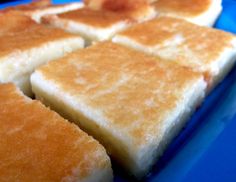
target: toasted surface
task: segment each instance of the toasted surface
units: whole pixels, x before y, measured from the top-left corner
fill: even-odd
[[[88,8],[82,8],[77,10],[64,13],[58,15],[59,18],[77,22],[85,24],[90,25],[96,28],[96,27],[101,28],[106,28],[111,26],[116,23],[123,21],[127,21],[129,20],[128,17],[122,14],[118,14],[110,11],[97,10],[93,10]]]
[[[175,16],[173,17],[183,18],[192,22],[202,25],[206,25],[211,26],[214,22],[215,20],[218,16],[222,8],[221,5],[221,0],[169,0],[159,0],[155,2],[154,1],[153,5],[156,9],[160,15]],[[204,19],[208,19],[209,20],[204,20]]]
[[[113,156],[134,174],[138,176],[142,176],[153,161],[153,159],[147,160],[145,164],[140,165],[143,161],[142,155],[152,157],[156,155],[148,152],[155,150],[162,139],[162,135],[165,130],[166,121],[182,100],[186,92],[193,89],[192,86],[203,81],[202,76],[186,68],[180,67],[174,63],[166,62],[156,58],[110,42],[103,42],[71,54],[68,56],[56,62],[52,62],[42,67],[35,72],[31,78],[33,89],[38,97],[49,101],[54,108],[62,107],[65,112],[70,111],[66,115],[75,119],[80,117],[79,121],[74,120],[98,138],[104,143]],[[48,98],[36,90],[41,90]],[[96,126],[90,128],[91,124]],[[112,138],[115,140],[107,142]],[[105,137],[100,137],[107,133]],[[199,88],[202,93],[203,89]],[[47,87],[51,89],[43,89]],[[146,151],[143,155],[142,151]]]
[[[154,10],[147,0],[120,0],[118,1],[114,0],[85,0],[85,2],[84,2],[89,8],[97,10],[106,10],[119,13],[126,14],[126,15],[131,17],[136,20],[142,19],[140,20],[142,20],[150,16],[155,16]],[[153,14],[152,12],[153,10]]]
[[[47,27],[43,25],[37,24],[32,20],[26,16],[22,16],[16,13],[6,13],[8,14],[0,15],[0,43],[1,41],[0,48],[0,57],[4,56],[15,51],[21,51],[25,50],[42,45],[44,43],[56,40],[68,38],[73,38],[80,37],[77,35],[70,34],[62,30],[50,27]]]
[[[44,106],[38,101],[34,101],[22,95],[22,93],[11,84],[2,84],[0,87],[0,147],[0,158],[1,162],[0,169],[0,181],[17,181],[21,182],[40,181],[45,181],[49,182],[58,181],[86,181],[97,172],[107,171],[108,179],[112,178],[111,166],[109,158],[104,149],[100,144],[77,127],[65,120],[57,114]],[[98,176],[97,180],[102,181],[107,178],[99,178]]]
[[[186,21],[169,17],[160,17],[153,20],[136,25],[133,26],[128,29],[121,32],[113,39],[114,41],[134,47],[139,47],[139,49],[144,51],[172,61],[174,61],[184,66],[190,67],[197,71],[205,71],[214,74],[218,72],[220,65],[216,65],[220,62],[223,53],[227,50],[232,50],[236,51],[236,38],[234,35],[219,30],[198,26],[193,24]],[[228,58],[222,58],[223,60]]]
[[[153,3],[153,4],[157,9],[157,10],[161,12],[174,13],[181,15],[188,16],[195,16],[200,14],[206,11],[210,6],[213,0],[173,0],[158,0],[158,1]]]
[[[112,0],[84,0],[85,5],[93,9],[105,9],[113,11],[126,10],[131,10],[136,9],[142,6],[144,6],[150,3],[156,2],[158,0],[118,0],[120,1]]]
[[[114,0],[85,0],[84,3],[89,7],[93,9],[105,9],[109,10],[114,11],[132,10],[137,8],[141,6],[147,5],[149,3],[145,0],[122,0],[118,1]]]
[[[101,41],[110,39],[115,33],[124,29],[134,22],[131,18],[124,14],[110,11],[102,10],[95,10],[85,7],[80,9],[73,11],[56,15],[46,16],[42,18],[42,22],[65,30],[69,32],[81,35],[83,38],[89,42],[96,41]]]
[[[139,115],[145,115],[145,117],[140,117],[153,123],[145,123],[147,124],[133,126],[135,128],[140,128],[139,132],[130,132],[138,134],[137,140],[137,144],[145,142],[145,134],[155,133],[156,131],[142,132],[146,130],[145,126],[152,124],[156,124],[153,118],[162,118],[163,114],[157,114],[157,112],[168,109],[174,106],[176,101],[176,96],[172,95],[176,89],[182,87],[191,80],[197,79],[201,76],[185,68],[181,68],[174,64],[156,60],[146,55],[109,42],[105,42],[71,54],[67,57],[62,59],[59,61],[48,64],[37,70],[39,72],[48,80],[56,81],[57,85],[64,91],[73,95],[77,93],[78,97],[94,108],[105,111],[105,116],[111,121],[110,126],[116,125],[122,129],[126,129],[128,122],[132,128],[132,124]],[[167,97],[162,99],[167,101],[163,105],[160,101],[161,107],[155,106],[158,110],[145,105],[145,100],[148,98],[152,98],[157,101],[161,99],[155,94],[154,90],[160,94]],[[146,112],[138,112],[134,115],[134,110],[139,111],[146,110]],[[124,106],[126,106],[130,111],[129,115],[127,115],[127,111]],[[155,130],[155,127],[147,127],[151,130]],[[164,69],[168,68],[169,72],[165,73]],[[159,77],[159,79],[155,81],[154,77]],[[159,88],[159,86],[162,82],[163,87]],[[121,93],[125,98],[118,99],[121,97]],[[166,92],[168,90],[172,90],[172,93]],[[144,79],[149,76],[150,76],[148,80]],[[175,82],[175,84],[171,84],[171,82]],[[150,114],[155,112],[155,115]],[[142,119],[140,122],[144,122]],[[160,117],[155,117],[157,115]]]
[[[120,31],[135,23],[147,20],[152,18],[156,16],[156,13],[154,9],[150,7],[147,8],[143,7],[136,11],[129,10],[125,10],[113,11],[105,9],[98,9],[98,10],[85,6],[85,7],[72,11],[56,15],[46,16],[42,17],[42,22],[65,30],[72,33],[78,34],[82,36],[90,42],[93,41],[102,41],[110,39],[115,34]]]

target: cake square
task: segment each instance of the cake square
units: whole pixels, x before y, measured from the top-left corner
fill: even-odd
[[[167,61],[175,62],[183,66],[188,67],[204,74],[209,86],[209,90],[213,88],[216,84],[220,82],[233,66],[236,59],[236,36],[219,30],[195,25],[184,20],[168,17],[160,17],[150,21],[135,25],[126,30],[122,31],[113,38],[114,42],[131,47],[140,51],[163,58]]]
[[[81,130],[75,125],[64,119],[56,113],[48,108],[38,101],[32,100],[23,95],[23,93],[12,84],[0,84],[0,159],[1,163],[0,168],[0,181],[17,181],[21,182],[32,181],[36,182],[49,181],[47,182],[70,181],[97,182],[112,181],[112,172],[110,160],[104,148],[98,142]]]
[[[80,48],[84,48],[84,40],[80,36],[68,33],[62,30],[42,25],[36,23],[28,17],[20,14],[16,12],[7,12],[9,13],[0,14],[0,79],[0,83],[13,82],[18,86],[19,86],[24,93],[30,96],[32,95],[30,83],[29,79],[30,75],[34,70],[35,68],[44,64],[49,61],[54,60],[63,56],[70,52]]]
[[[110,11],[101,9],[99,10],[95,10],[86,6],[83,8],[72,11],[56,15],[51,15],[43,17],[42,21],[46,24],[49,24],[56,27],[61,28],[67,31],[82,35],[90,43],[93,41],[101,41],[110,39],[115,34],[120,31],[123,30],[133,24],[139,22],[153,18],[156,16],[154,9],[150,8],[145,9],[134,13],[133,11]]]
[[[139,178],[144,176],[162,153],[170,141],[184,125],[187,119],[200,103],[204,96],[206,85],[202,75],[194,72],[190,69],[182,67],[174,63],[168,62],[162,60],[111,42],[102,42],[73,53],[57,61],[52,62],[36,70],[31,77],[32,88],[37,98],[58,112],[65,117],[79,125],[83,129],[100,141],[115,160],[119,163],[133,175]]]

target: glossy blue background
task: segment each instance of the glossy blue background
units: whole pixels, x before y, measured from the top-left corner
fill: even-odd
[[[229,75],[224,80],[205,100],[203,104],[192,117],[183,131],[176,137],[167,150],[148,176],[144,181],[157,182],[187,182],[191,181],[212,182],[236,182],[236,65]],[[223,0],[223,5],[224,9],[214,27],[231,32],[236,34],[236,0]],[[119,167],[114,166],[115,172],[115,182],[135,181],[134,180],[126,176]],[[30,2],[30,0],[26,0],[24,1],[18,1],[0,5],[0,8],[25,2]],[[54,3],[72,2],[75,0],[54,0]]]

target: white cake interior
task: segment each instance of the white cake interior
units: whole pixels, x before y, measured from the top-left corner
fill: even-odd
[[[0,82],[5,83],[10,82],[14,82],[27,96],[32,96],[32,93],[30,83],[30,76],[33,71],[38,67],[48,62],[49,61],[54,60],[63,56],[66,54],[71,52],[76,49],[83,48],[84,44],[83,38],[71,38],[63,39],[46,43],[34,48],[28,50],[20,51],[15,51],[8,55],[0,58]]]

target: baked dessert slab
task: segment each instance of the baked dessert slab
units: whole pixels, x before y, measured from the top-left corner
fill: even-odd
[[[54,5],[53,4],[51,0],[36,0],[38,1],[33,1],[32,3],[20,5],[12,7],[7,8],[4,10],[2,10],[6,12],[11,11],[16,11],[21,12],[21,13],[30,17],[34,20],[39,23],[41,22],[41,17],[46,15],[62,13],[70,11],[81,8],[83,7],[83,3],[78,2],[76,3],[70,3],[66,4]]]
[[[159,0],[155,2],[154,1],[153,5],[160,16],[170,16],[172,17],[184,19],[191,22],[199,25],[208,26],[213,26],[216,20],[220,14],[222,10],[222,0]]]
[[[168,61],[171,61],[190,68],[196,71],[201,72],[205,75],[205,78],[208,82],[209,88],[213,88],[227,74],[234,64],[236,59],[236,38],[234,35],[218,30],[210,28],[198,26],[183,20],[170,17],[160,17],[150,21],[135,25],[121,32],[114,37],[113,41],[133,48],[146,53],[160,57]]]
[[[0,14],[0,19],[0,83],[13,82],[20,87],[23,92],[28,95],[32,95],[29,78],[31,73],[33,72],[35,68],[47,62],[58,58],[63,56],[68,53],[80,48],[83,48],[84,44],[84,40],[80,36],[64,32],[63,30],[58,29],[37,24],[32,20],[28,17],[27,17],[15,12],[8,12],[10,13]]]
[[[1,163],[0,168],[0,181],[15,181],[24,182],[29,181],[40,182],[45,181],[56,182],[60,181],[71,182],[71,181],[94,182],[100,181],[101,182],[112,181],[112,172],[110,160],[104,148],[98,142],[78,128],[78,127],[64,119],[56,113],[47,108],[38,101],[32,100],[22,94],[23,93],[12,84],[1,84],[0,88],[0,159]]]
[[[89,42],[96,41],[102,41],[108,39],[110,39],[115,33],[125,29],[126,28],[131,24],[132,24],[132,21],[124,15],[115,13],[114,12],[99,10],[94,10],[87,8],[84,8],[64,13],[57,15],[52,15],[46,16],[42,18],[43,23],[51,25],[55,27],[60,28],[67,31],[71,33],[79,34]]]
[[[118,32],[139,21],[130,16],[128,12],[116,12],[105,10],[95,10],[88,7],[85,7],[80,9],[56,15],[51,15],[43,17],[42,20],[44,23],[49,24],[56,27],[61,28],[72,33],[80,34],[81,35],[90,42],[93,41],[101,41],[110,39],[114,34]],[[140,16],[145,19],[149,19],[155,17],[155,11],[150,10],[150,12],[148,11],[147,15]]]
[[[92,135],[102,143],[113,158],[133,175],[139,178],[144,176],[162,153],[169,142],[185,124],[186,120],[199,104],[204,96],[205,92],[206,84],[201,74],[196,73],[187,68],[181,67],[174,63],[167,62],[120,45],[109,42],[103,42],[75,52],[57,61],[48,64],[36,70],[31,77],[33,91],[38,99],[58,112],[65,117],[79,125],[82,129]]]

